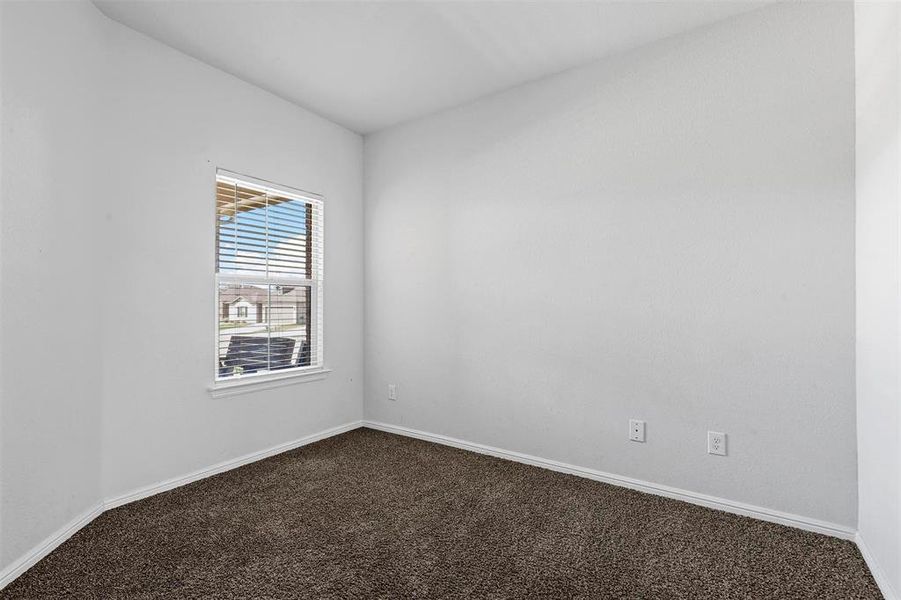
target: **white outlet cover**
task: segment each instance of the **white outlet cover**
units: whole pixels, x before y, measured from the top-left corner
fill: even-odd
[[[707,442],[707,451],[709,454],[725,456],[727,455],[727,434],[720,432],[708,431]]]
[[[645,442],[645,421],[641,420],[631,419],[629,421],[629,440],[637,442]]]
[[[388,399],[394,401],[398,400],[397,399],[397,388],[396,384],[388,384]]]

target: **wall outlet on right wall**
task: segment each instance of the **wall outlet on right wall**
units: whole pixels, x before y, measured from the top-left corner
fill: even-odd
[[[710,431],[708,431],[707,438],[707,450],[708,454],[727,456],[727,437],[725,433]]]

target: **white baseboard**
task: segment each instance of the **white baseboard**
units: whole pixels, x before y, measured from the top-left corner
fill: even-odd
[[[81,529],[103,513],[104,509],[103,503],[97,503],[44,540],[31,550],[0,572],[0,590],[10,583]]]
[[[249,454],[213,465],[188,474],[149,485],[116,497],[108,499],[104,502],[104,510],[108,510],[202,479],[303,446],[330,437],[356,429],[362,426],[362,421],[356,421],[332,428],[289,442],[277,445],[267,449]]]
[[[687,502],[706,507],[848,540],[854,540],[856,531],[852,528],[811,518],[707,495],[578,466],[436,434],[389,424],[364,420],[362,426],[424,440],[577,476]]]
[[[861,535],[858,533],[855,537],[855,541],[881,592],[885,600],[901,600],[901,595],[896,591],[879,564],[875,559]]]
[[[362,427],[362,421],[355,421],[260,451],[241,456],[182,476],[170,479],[100,502],[64,526],[0,572],[0,590],[10,583],[81,529],[107,510],[135,501],[257,461],[336,435]]]
[[[864,542],[853,529],[840,525],[657,484],[467,441],[399,426],[365,420],[352,422],[257,452],[249,454],[124,494],[97,504],[71,521],[0,572],[0,590],[105,511],[159,493],[336,435],[364,426],[370,428],[424,440],[526,464],[654,494],[728,512],[854,541],[858,545],[886,600],[901,600],[888,581],[868,550]]]

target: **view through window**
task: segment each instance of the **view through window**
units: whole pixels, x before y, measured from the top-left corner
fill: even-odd
[[[216,378],[223,379],[277,373],[293,369],[300,370],[321,366],[322,350],[322,200],[318,196],[219,170],[216,179],[216,269],[217,287]]]

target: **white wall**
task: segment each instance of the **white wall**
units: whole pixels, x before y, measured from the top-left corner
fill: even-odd
[[[775,6],[365,138],[366,228],[365,417],[850,526],[857,520],[854,390],[853,9],[846,3]],[[707,429],[729,433],[729,457],[705,454]],[[647,419],[647,444],[627,442],[627,419]],[[398,401],[386,400],[387,383],[398,383]]]
[[[106,246],[116,249],[107,262],[104,311],[103,419],[104,445],[103,483],[106,497],[362,418],[362,137],[110,21],[116,84],[110,94],[112,143],[109,173],[111,190],[105,209]],[[214,296],[214,179],[216,166],[325,195],[325,361],[334,371],[326,380],[227,398],[211,398],[206,390],[214,375],[213,345],[216,304]]]
[[[899,128],[901,124],[901,24],[901,5],[885,2],[857,2],[855,7],[856,85],[857,128],[856,133],[857,346],[857,411],[859,502],[859,534],[871,556],[873,571],[895,590],[894,597],[901,597],[901,513],[901,454],[899,412],[899,378],[901,374],[901,331],[898,326],[901,295],[899,274],[901,243],[901,155],[899,151]]]
[[[0,569],[94,504],[100,496],[101,400],[101,322],[97,300],[101,295],[99,258],[103,249],[98,241],[99,191],[102,187],[103,168],[88,149],[101,123],[102,111],[95,94],[105,75],[106,55],[100,37],[105,26],[89,4],[0,3],[0,70],[2,155],[0,159],[0,318],[0,412]]]
[[[2,327],[2,547],[0,570],[94,503],[229,459],[353,421],[362,417],[362,139],[357,135],[112,22],[87,2],[69,3],[2,3],[2,198],[0,256]],[[332,373],[325,380],[213,400],[207,392],[214,376],[214,178],[216,166],[324,194],[326,205],[325,356]]]
[[[377,135],[367,142],[366,279],[366,416],[844,524],[855,523],[852,21],[849,5],[777,6]],[[361,417],[363,306],[360,137],[106,20],[89,3],[0,3],[2,154],[0,158],[0,570],[98,500]],[[213,365],[213,172],[218,166],[326,194],[326,354],[334,373],[325,381],[216,400],[207,395]],[[859,302],[874,304],[873,352],[862,334],[861,377],[872,360],[875,378],[860,381],[861,421],[892,430],[886,400],[896,394],[897,272],[897,206],[875,192],[858,210],[859,228],[870,228],[880,268],[861,269]],[[898,490],[884,475],[898,464],[874,459],[892,447],[861,444],[861,531],[897,583],[897,524],[885,519]],[[704,431],[710,427],[730,433],[730,457],[704,455]],[[627,443],[624,429],[629,416],[648,419],[648,444]],[[384,394],[387,382],[399,383],[400,400],[389,404]],[[861,153],[858,170],[883,165]],[[60,324],[61,309],[80,316]],[[865,309],[857,329],[869,327]]]

